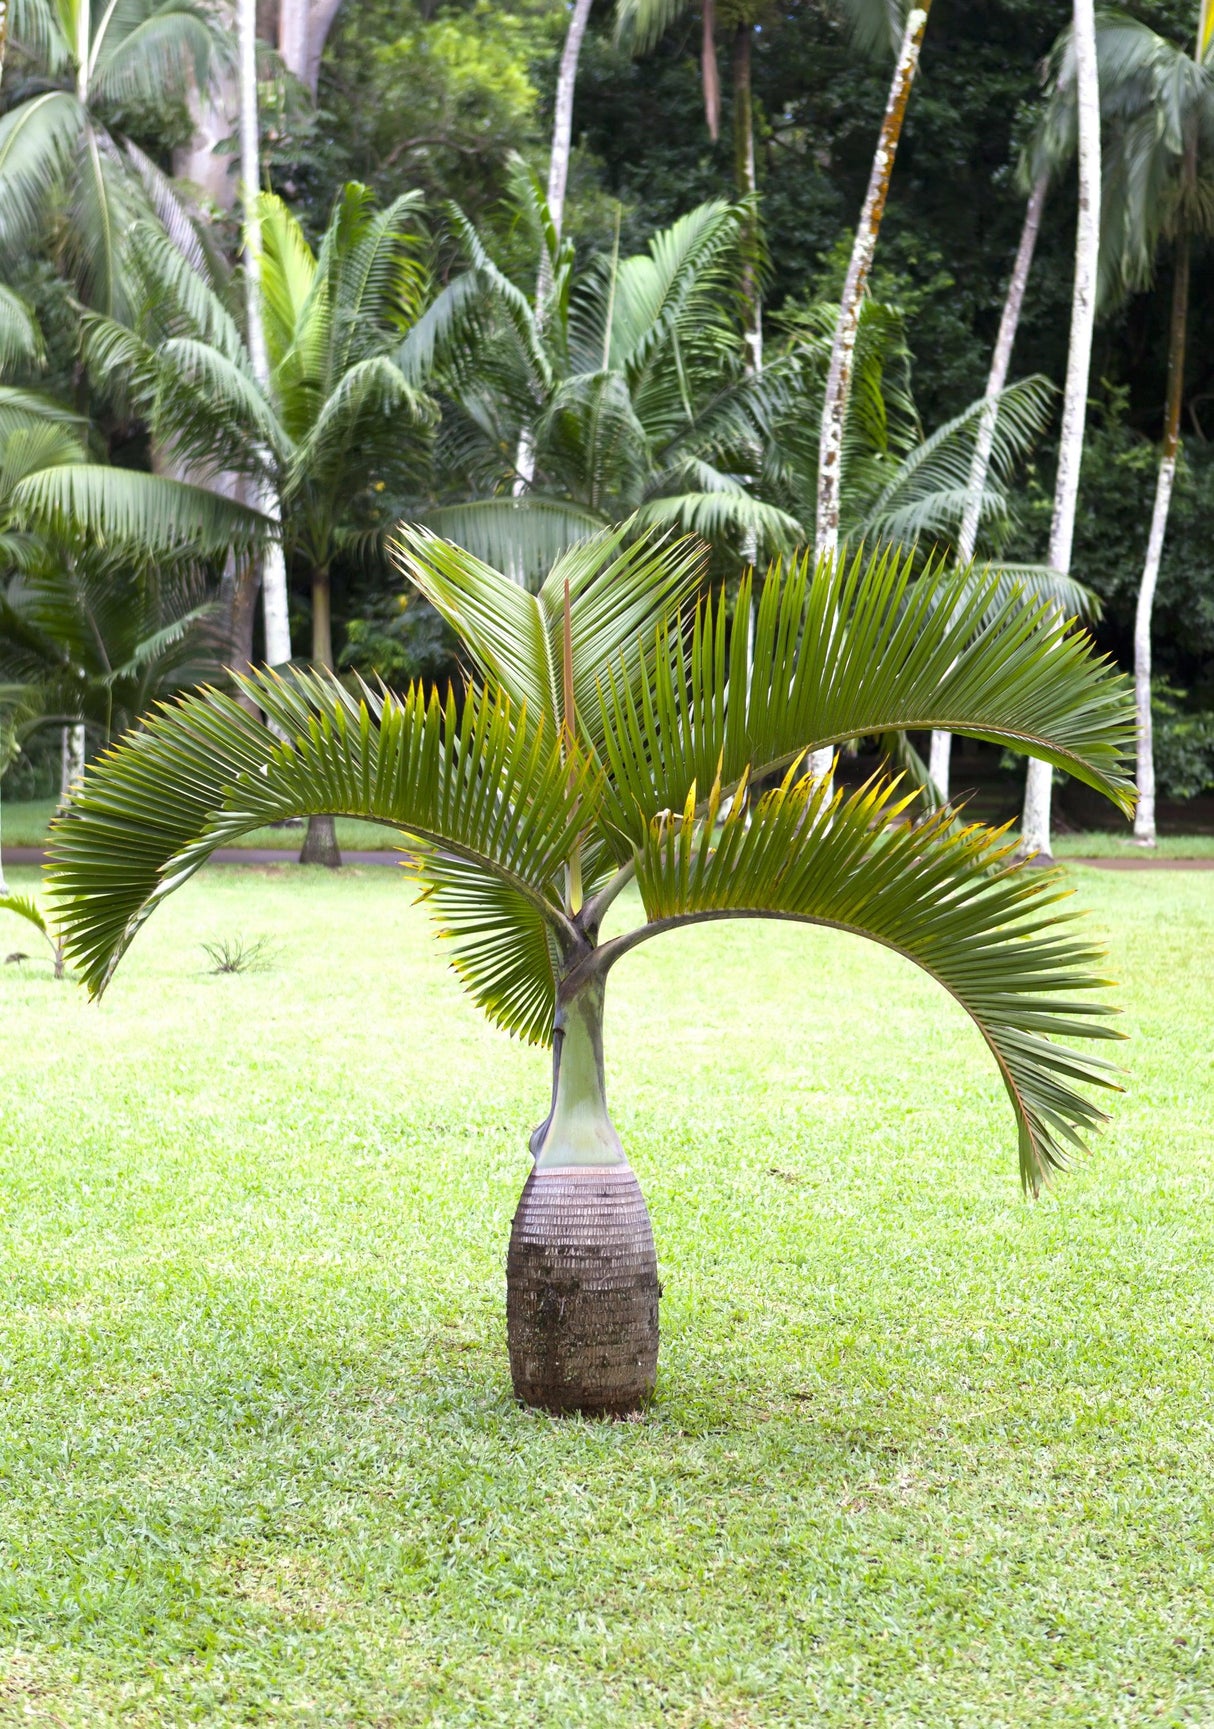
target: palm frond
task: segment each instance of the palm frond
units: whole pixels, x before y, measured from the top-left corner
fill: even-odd
[[[573,684],[577,726],[584,743],[597,752],[601,744],[598,684],[604,665],[619,666],[631,684],[637,679],[657,629],[673,620],[700,580],[703,548],[689,541],[673,546],[649,534],[629,542],[634,526],[626,522],[568,549],[552,568],[538,594],[532,594],[458,547],[415,530],[401,530],[392,550],[395,562],[453,629],[478,664],[535,723],[558,729],[565,720],[561,676],[566,582],[569,590]]]
[[[831,791],[829,778],[799,777],[793,767],[779,788],[754,802],[736,796],[718,832],[721,790],[715,786],[697,822],[697,787],[690,788],[680,822],[668,813],[650,820],[637,854],[636,879],[651,927],[618,941],[617,954],[655,932],[699,920],[746,915],[793,918],[863,935],[908,958],[937,980],[971,1016],[995,1058],[1018,1121],[1021,1180],[1034,1191],[1105,1118],[1074,1083],[1113,1087],[1112,1066],[1057,1041],[1117,1038],[1106,1022],[1113,1010],[1087,994],[1104,987],[1102,952],[1069,930],[1074,918],[1054,910],[1066,894],[1059,875],[1013,866],[1006,834],[974,825],[956,829],[948,809],[916,827],[899,821],[906,803],[895,798],[896,782],[876,778],[848,797]]]
[[[86,124],[85,112],[72,94],[56,89],[36,95],[0,116],[0,245],[10,258],[17,257],[44,228],[54,194],[63,181]]]
[[[247,544],[270,532],[271,524],[261,513],[200,486],[137,471],[86,463],[53,468],[26,476],[14,489],[13,504],[19,515],[68,537],[84,533],[98,545],[134,548],[143,556],[192,548],[202,555],[226,552],[233,544]]]
[[[783,768],[804,750],[894,731],[941,729],[1004,743],[1062,768],[1129,810],[1135,797],[1126,766],[1134,730],[1129,684],[1080,632],[1071,632],[1052,607],[1013,593],[998,611],[992,605],[998,577],[976,587],[970,572],[911,581],[912,561],[887,552],[812,564],[809,559],[770,571],[760,597],[750,653],[745,630],[727,639],[725,606],[698,612],[692,626],[674,628],[639,699],[623,677],[603,676],[604,734],[613,782],[606,819],[619,833],[637,835],[640,822],[665,809],[681,810],[691,783],[707,788],[719,774],[727,790],[741,778]],[[750,607],[750,580],[744,578],[737,603],[739,617]]]
[[[143,0],[111,0],[100,20],[90,53],[89,81],[94,100],[118,105],[136,102],[163,103],[167,96],[184,96],[192,79],[197,89],[207,88],[213,47],[222,39],[202,8],[187,0],[163,0],[150,5]]]
[[[432,880],[441,892],[445,853],[464,860],[496,878],[536,911],[560,943],[573,938],[550,888],[580,827],[595,806],[597,775],[588,765],[567,761],[558,737],[517,725],[508,701],[501,692],[471,690],[460,712],[451,693],[443,706],[436,693],[353,697],[331,674],[293,672],[284,678],[267,671],[239,682],[278,729],[269,731],[231,699],[212,689],[165,706],[90,770],[52,834],[50,880],[65,944],[94,995],[103,990],[120,956],[160,900],[192,875],[216,848],[261,825],[292,815],[337,814],[384,822],[434,850]],[[487,1012],[510,1024],[520,1000],[512,993],[509,1002],[484,1001]],[[465,965],[474,966],[477,936],[466,931],[461,939]]]
[[[31,365],[39,363],[43,356],[42,336],[35,317],[25,301],[10,288],[0,285],[0,371],[21,364]]]
[[[532,493],[517,497],[503,496],[429,508],[419,520],[486,566],[510,570],[513,587],[535,586],[564,552],[604,531],[604,517],[559,498],[550,498]]]
[[[1002,515],[1007,510],[1002,490],[1008,483],[1017,463],[1027,455],[1047,424],[1054,391],[1045,377],[1031,377],[1008,386],[995,400],[977,399],[900,459],[892,477],[865,509],[860,526],[864,537],[908,546],[923,536],[946,535],[958,528],[968,503],[974,447],[987,414],[994,413],[993,437],[982,516]]]

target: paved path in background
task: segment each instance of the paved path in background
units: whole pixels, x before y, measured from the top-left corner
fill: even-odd
[[[1123,857],[1069,857],[1056,861],[1068,865],[1115,871],[1214,870],[1214,857],[1178,858],[1131,854]],[[294,865],[298,862],[292,850],[267,848],[229,848],[215,851],[211,861],[223,865]],[[343,863],[355,866],[390,866],[403,864],[407,854],[397,851],[373,851],[343,850]],[[13,847],[4,849],[3,858],[8,864],[42,866],[46,856],[42,849]]]

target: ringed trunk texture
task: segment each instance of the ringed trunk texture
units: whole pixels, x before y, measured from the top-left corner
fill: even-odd
[[[314,571],[312,581],[312,658],[314,663],[332,672],[334,662],[332,642],[331,607],[331,585],[328,569]],[[299,861],[303,864],[316,864],[338,869],[342,863],[335,830],[335,818],[331,815],[313,815],[308,818],[307,830]]]
[[[1078,208],[1071,324],[1048,564],[1063,574],[1069,575],[1082,456],[1096,299],[1101,193],[1100,114],[1093,0],[1074,0],[1073,15],[1078,131]],[[1050,859],[1052,767],[1035,757],[1028,762],[1020,851]]]
[[[554,1046],[553,1108],[530,1140],[536,1164],[524,1188],[513,1223],[507,1262],[507,1328],[513,1387],[521,1402],[555,1413],[621,1417],[641,1410],[652,1396],[657,1376],[659,1287],[653,1234],[645,1201],[607,1112],[602,1065],[603,983],[595,981],[558,1009]]]
[[[1048,187],[1049,173],[1043,171],[1034,185],[1027,206],[1019,245],[1004,304],[985,391],[986,407],[982,415],[968,479],[967,498],[956,551],[956,561],[964,567],[973,559],[997,422],[997,398],[1005,387]],[[950,794],[951,734],[936,730],[931,736],[929,769],[942,803],[947,803]]]
[[[1182,408],[1190,266],[1190,246],[1187,234],[1178,241],[1171,314],[1168,387],[1164,437],[1144,569],[1137,600],[1134,630],[1138,800],[1133,833],[1141,845],[1156,845],[1156,795],[1153,746],[1151,620],[1176,468]]]

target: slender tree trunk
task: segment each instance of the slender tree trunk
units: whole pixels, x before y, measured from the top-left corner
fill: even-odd
[[[720,128],[720,86],[716,47],[716,17],[715,0],[703,0],[702,10],[701,61],[702,89],[704,98],[706,122],[711,138],[715,143],[719,138]]]
[[[555,1411],[619,1416],[641,1408],[652,1394],[656,1378],[659,1288],[654,1244],[647,1208],[608,1113],[605,1096],[602,1041],[603,983],[596,977],[571,1000],[558,1003],[554,1041],[552,1102],[549,1115],[530,1137],[535,1166],[526,1183],[513,1224],[507,1264],[507,1325],[512,1376],[516,1395],[522,1402]]]
[[[757,181],[753,115],[752,70],[753,25],[744,21],[736,26],[733,50],[733,134],[736,195],[752,201],[743,236],[742,298],[746,374],[753,377],[761,374],[763,366],[761,281],[759,267],[759,233],[758,212],[754,202],[757,196]],[[743,566],[757,566],[760,552],[757,535],[752,528],[744,531],[740,549]],[[752,587],[752,603],[747,619],[748,650],[753,649],[754,611],[758,597]],[[751,454],[756,472],[761,464],[762,452],[756,448]]]
[[[757,194],[757,184],[752,95],[752,53],[754,26],[743,22],[735,31],[733,54],[733,134],[735,165],[735,185],[738,198],[754,199]],[[747,370],[752,373],[762,372],[762,309],[759,273],[759,237],[758,214],[752,206],[743,238],[744,252],[742,282],[745,339],[747,350]]]
[[[827,379],[820,438],[817,495],[816,551],[819,557],[832,556],[837,551],[840,516],[841,455],[861,305],[873,259],[908,101],[917,67],[931,2],[912,7],[908,14],[843,291]]]
[[[1078,130],[1078,207],[1071,326],[1048,561],[1053,569],[1069,575],[1081,468],[1096,300],[1101,194],[1100,113],[1093,0],[1073,0]],[[1052,767],[1034,757],[1028,762],[1020,851],[1050,860]]]
[[[260,155],[256,67],[256,0],[237,0],[240,62],[240,134],[245,230],[246,308],[249,352],[255,377],[262,389],[269,393],[270,374],[261,303],[261,236],[257,201],[260,188]],[[291,660],[289,605],[284,553],[280,531],[262,549],[261,585],[263,600],[266,661],[273,666]],[[276,488],[267,478],[257,484],[253,503],[277,525],[281,526],[281,507]]]
[[[550,218],[558,240],[561,236],[572,144],[573,106],[579,60],[592,0],[575,0],[559,65],[554,110],[554,119],[546,197]],[[535,474],[536,451],[529,428],[523,428],[516,454],[516,475],[512,489],[514,496],[522,496],[532,484]],[[543,326],[546,303],[553,287],[553,275],[547,248],[542,241],[536,292],[536,316],[538,325]],[[516,580],[523,581],[522,572],[515,572]]]
[[[883,216],[900,137],[932,0],[924,0],[908,12],[843,291],[827,377],[819,445],[815,549],[818,559],[834,557],[838,549],[841,497],[841,467],[843,440],[861,307]],[[810,752],[809,770],[819,777],[829,774],[834,752],[826,748]]]
[[[998,417],[997,399],[1005,387],[1049,182],[1048,172],[1041,173],[1029,197],[1019,245],[1005,299],[985,391],[986,407],[981,417],[967,485],[967,498],[956,551],[956,562],[963,567],[973,559]],[[929,771],[942,802],[948,801],[950,786],[951,734],[935,730],[931,736]]]
[[[72,792],[84,775],[86,756],[86,728],[82,721],[61,728],[61,774],[59,808],[64,808]]]
[[[561,235],[573,136],[573,107],[579,60],[591,8],[591,0],[575,0],[559,65],[554,110],[554,120],[547,188],[547,203],[550,217],[558,239]],[[542,248],[536,298],[541,310],[551,290],[553,281],[547,249]]]
[[[309,61],[310,16],[309,0],[279,0],[277,37],[279,55],[287,70],[303,82],[307,80]]]
[[[303,79],[314,98],[317,94],[322,55],[327,38],[340,8],[341,0],[313,0],[309,10],[307,34],[307,51]]]
[[[331,615],[331,582],[328,567],[313,571],[312,584],[312,662],[330,671],[334,670]],[[335,820],[332,815],[310,815],[299,863],[304,864],[317,864],[332,868],[341,867],[341,857],[336,837]]]
[[[1137,602],[1134,635],[1137,726],[1137,776],[1138,798],[1134,828],[1135,837],[1142,845],[1156,845],[1156,797],[1153,746],[1151,640],[1151,620],[1177,460],[1183,396],[1190,272],[1190,240],[1186,233],[1177,242],[1170,329],[1167,401],[1163,444],[1144,569]]]

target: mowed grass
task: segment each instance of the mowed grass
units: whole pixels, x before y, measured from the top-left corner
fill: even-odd
[[[1208,874],[1074,875],[1122,979],[1130,1086],[1098,1147],[1035,1206],[1019,1197],[1011,1116],[982,1043],[956,1006],[904,962],[846,937],[782,926],[709,927],[641,949],[614,974],[608,1009],[608,1080],[618,1125],[650,1200],[665,1286],[659,1397],[640,1423],[557,1422],[514,1407],[506,1368],[502,1264],[530,1126],[545,1112],[547,1058],[494,1033],[462,997],[407,886],[383,868],[343,873],[213,867],[155,916],[98,1009],[39,963],[0,969],[6,1076],[0,1163],[0,1721],[54,1724],[356,1724],[605,1726],[1108,1725],[1214,1722],[1214,1013],[1210,985],[1214,881]],[[237,936],[274,945],[267,970],[213,977],[200,944]]]

